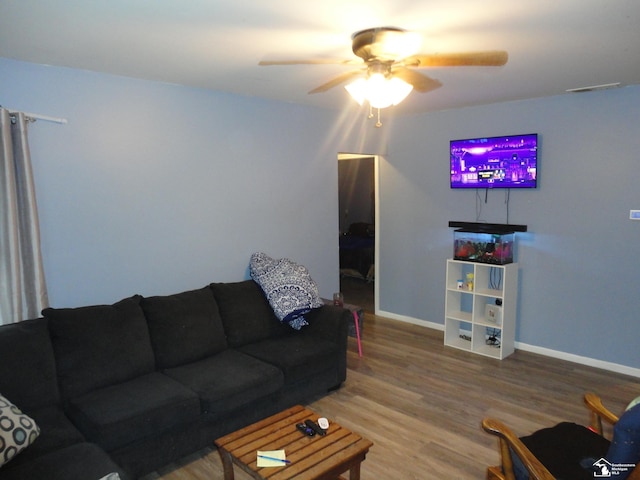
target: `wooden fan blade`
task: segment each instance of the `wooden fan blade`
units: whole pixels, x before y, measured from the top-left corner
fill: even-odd
[[[342,64],[346,65],[362,63],[362,60],[328,59],[319,58],[317,59],[295,60],[264,60],[259,62],[258,65],[263,66],[275,66],[290,65],[313,64],[321,65],[332,64]]]
[[[503,66],[508,60],[508,53],[505,51],[484,51],[480,52],[453,53],[443,54],[419,54],[408,57],[400,61],[401,65],[419,67],[439,67],[462,66]]]
[[[344,73],[334,78],[328,82],[319,86],[308,92],[310,94],[312,94],[324,92],[341,84],[349,80],[354,77],[359,76],[363,74],[363,70],[355,70],[348,72]]]
[[[399,78],[412,85],[416,91],[423,93],[433,90],[442,86],[441,82],[425,75],[405,67],[397,67],[392,69],[393,76]]]

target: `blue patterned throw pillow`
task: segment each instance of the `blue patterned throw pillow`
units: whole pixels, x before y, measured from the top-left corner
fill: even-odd
[[[304,266],[285,258],[281,259],[274,259],[261,252],[257,252],[251,256],[250,267],[251,278],[262,288],[276,316],[281,322],[289,324],[292,328],[299,330],[308,323],[303,316],[313,309],[323,306],[323,302],[320,297],[317,286]]]

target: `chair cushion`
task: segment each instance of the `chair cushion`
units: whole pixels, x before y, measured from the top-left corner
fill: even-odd
[[[40,428],[32,418],[25,414],[5,397],[0,394],[0,467],[8,462],[34,442],[40,433]]]
[[[68,414],[90,441],[95,442],[107,450],[111,450],[147,436],[157,434],[180,424],[196,420],[200,413],[200,403],[196,394],[174,380],[160,373],[154,372],[117,385],[107,387],[70,400]]]
[[[236,347],[268,338],[282,335],[288,332],[289,328],[280,324],[260,287],[252,279],[247,281],[226,283],[214,283],[210,285],[218,304],[229,346]]]
[[[293,331],[288,337],[265,340],[238,348],[242,352],[276,366],[284,372],[285,384],[290,384],[315,375],[320,372],[330,369],[335,369],[338,361],[338,348],[336,344],[328,341],[304,335]]]
[[[210,288],[206,287],[202,289],[184,292],[167,296],[159,296],[141,299],[141,305],[147,319],[152,344],[155,354],[157,367],[161,369],[173,367],[198,360],[216,353],[227,347],[224,329],[216,301]]]
[[[0,392],[20,407],[25,412],[45,406],[59,403],[60,397],[57,382],[54,356],[46,318],[23,321],[0,327]]]
[[[167,369],[164,373],[197,393],[201,400],[203,412],[216,414],[228,412],[272,393],[281,388],[284,382],[282,373],[278,368],[232,349],[228,349],[212,357],[187,365],[171,369]]]
[[[56,359],[58,376],[61,392],[64,398],[73,398],[95,389],[122,382],[153,371],[156,366],[145,317],[139,303],[141,297],[134,296],[111,305],[102,305],[73,308],[56,309],[50,308],[43,310],[43,314],[49,319],[51,336]]]
[[[94,444],[88,443],[80,443],[54,451],[36,458],[29,462],[20,464],[6,469],[2,469],[1,476],[2,480],[44,479],[51,480],[88,480],[99,479],[113,472],[118,473],[121,480],[125,480],[129,478],[126,474],[104,451]]]
[[[540,430],[529,436],[522,437],[521,440],[540,462],[558,479],[593,480],[593,472],[581,466],[581,462],[586,459],[597,460],[606,456],[609,445],[608,440],[583,426],[568,422],[564,422],[552,427]]]

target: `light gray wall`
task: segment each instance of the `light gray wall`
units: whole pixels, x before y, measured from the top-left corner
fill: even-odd
[[[640,209],[640,87],[634,86],[621,89],[491,105],[395,119],[387,153],[381,167],[380,269],[380,306],[383,311],[443,324],[445,259],[452,256],[453,229],[447,227],[449,220],[476,221],[477,205],[482,207],[480,219],[492,223],[507,223],[505,191],[490,191],[485,205],[483,190],[477,203],[475,191],[450,190],[448,182],[449,139],[537,132],[541,141],[539,149],[539,187],[534,190],[511,190],[508,223],[528,225],[528,233],[517,235],[517,259],[520,265],[520,300],[516,340],[531,345],[633,367],[640,368],[640,349],[637,344],[640,306],[640,221],[629,221],[629,209]]]
[[[448,184],[448,141],[456,138],[533,132],[540,133],[540,187],[534,191],[511,191],[509,223],[527,224],[530,232],[518,235],[517,261],[522,265],[517,340],[526,344],[639,368],[638,329],[640,257],[637,253],[640,223],[628,221],[629,209],[640,209],[638,154],[640,143],[640,87],[531,100],[396,118],[386,112],[382,129],[373,128],[364,111],[334,112],[145,81],[0,59],[0,105],[69,119],[68,126],[39,121],[31,125],[31,142],[41,218],[45,268],[53,307],[112,302],[130,294],[156,295],[197,288],[213,281],[234,281],[246,278],[250,253],[260,249],[276,257],[286,256],[307,265],[325,297],[338,288],[338,223],[337,152],[380,154],[380,260],[376,273],[380,291],[380,309],[398,316],[443,323],[445,259],[452,255],[452,230],[447,227],[449,220],[476,221],[476,200],[474,191],[450,191]],[[504,193],[492,191],[480,217],[487,222],[506,223]]]
[[[338,239],[337,150],[332,143],[326,144],[327,126],[333,123],[335,114],[286,104],[83,71],[37,65],[0,59],[1,104],[14,109],[68,118],[67,126],[39,121],[29,127],[39,207],[45,269],[52,306],[60,307],[112,302],[130,294],[157,295],[198,288],[214,281],[235,281],[247,278],[250,254],[261,250],[276,258],[288,257],[307,266],[325,297],[338,290]]]

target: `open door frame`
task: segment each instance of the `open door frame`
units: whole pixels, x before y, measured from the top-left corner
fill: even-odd
[[[379,206],[380,200],[379,175],[379,167],[380,159],[379,155],[374,154],[352,153],[338,153],[337,157],[339,161],[363,158],[373,158],[374,170],[374,222],[375,226],[374,249],[374,306],[376,316],[380,310],[379,306],[380,268],[379,255],[380,233],[380,210]]]

